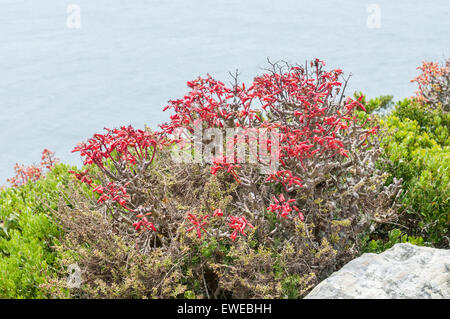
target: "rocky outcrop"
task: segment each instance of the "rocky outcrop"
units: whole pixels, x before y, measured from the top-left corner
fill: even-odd
[[[380,254],[367,253],[353,260],[315,287],[305,298],[312,299],[322,298],[327,299],[352,298],[388,298],[392,299],[415,298],[450,298],[450,250],[446,250],[415,246],[410,244],[397,244],[390,249]]]

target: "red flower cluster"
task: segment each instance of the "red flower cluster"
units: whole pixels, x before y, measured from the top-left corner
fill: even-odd
[[[219,170],[225,170],[232,175],[235,180],[239,183],[239,178],[236,171],[237,168],[241,168],[241,165],[235,164],[230,163],[226,162],[226,158],[227,157],[223,156],[218,158],[213,159],[213,164],[211,168],[211,173],[212,175],[216,175]]]
[[[171,123],[160,126],[167,134],[172,134],[176,128],[192,128],[196,118],[200,118],[206,123],[208,127],[222,127],[225,120],[229,119],[232,114],[230,107],[230,101],[234,96],[231,90],[225,86],[222,82],[214,80],[210,75],[206,78],[199,78],[186,84],[192,90],[181,99],[168,101],[170,104],[164,108],[164,112],[170,108],[174,109],[175,114],[170,117]]]
[[[43,167],[49,170],[51,170],[56,163],[58,163],[59,160],[58,159],[54,157],[54,152],[51,151],[47,149],[44,149],[42,153],[41,160],[41,164],[40,162],[41,167]]]
[[[159,133],[141,130],[137,130],[130,126],[127,127],[123,126],[118,129],[111,129],[105,128],[106,134],[96,134],[86,142],[78,144],[72,152],[80,152],[81,157],[83,157],[85,165],[95,165],[100,168],[104,174],[107,181],[104,185],[97,185],[93,183],[92,179],[89,175],[89,168],[82,172],[78,172],[70,171],[77,179],[91,187],[94,193],[100,194],[97,202],[109,205],[116,203],[128,211],[136,211],[136,207],[130,200],[130,196],[127,192],[127,188],[133,180],[136,175],[145,172],[154,160],[157,150],[171,143]],[[143,229],[156,231],[154,225],[148,221],[147,216],[133,224],[136,230]]]
[[[130,196],[127,193],[126,188],[129,183],[125,183],[122,187],[113,182],[109,182],[106,187],[101,186],[103,185],[94,186],[93,192],[101,194],[97,202],[100,203],[104,202],[110,199],[126,209],[131,210],[126,207],[126,200],[124,200]]]
[[[127,127],[123,126],[119,129],[111,129],[105,128],[107,134],[96,134],[85,143],[81,143],[71,152],[79,152],[84,159],[84,165],[95,164],[103,170],[105,170],[105,161],[110,158],[117,170],[121,163],[134,165],[139,161],[145,163],[147,166],[151,164],[156,153],[157,147],[161,147],[166,144],[164,139],[157,133],[140,130],[136,130],[130,126]]]
[[[279,157],[282,169],[268,178],[267,181],[276,181],[284,184],[301,186],[301,180],[289,168],[293,162],[298,163],[304,167],[304,160],[312,157],[329,158],[338,155],[348,157],[349,155],[342,142],[338,137],[342,131],[347,130],[357,117],[352,115],[356,107],[365,110],[361,103],[362,95],[357,101],[347,98],[344,102],[343,111],[329,109],[331,97],[340,89],[342,83],[338,80],[342,73],[339,69],[328,72],[321,70],[325,63],[317,59],[311,62],[313,77],[304,67],[289,67],[284,73],[268,73],[256,78],[250,87],[236,84],[233,88],[227,88],[223,83],[208,76],[187,83],[191,91],[181,99],[171,101],[163,110],[172,109],[176,112],[170,117],[171,122],[160,126],[166,134],[172,134],[175,129],[182,128],[194,132],[194,122],[200,119],[206,128],[240,127],[244,130],[250,128],[278,128],[281,142]],[[214,162],[211,172],[215,174],[219,169],[224,169],[231,173],[237,182],[239,178],[232,164],[227,165],[224,158]],[[268,150],[273,141],[268,139]],[[292,109],[287,112],[286,106]],[[270,120],[262,120],[267,116]]]
[[[87,169],[81,172],[76,172],[72,170],[69,170],[69,173],[73,174],[77,179],[83,183],[85,183],[89,186],[92,187],[92,183],[93,183],[91,178],[90,178],[88,174],[89,170]]]
[[[149,222],[147,218],[147,217],[141,214],[139,214],[135,217],[140,218],[142,219],[137,222],[133,223],[133,227],[134,226],[136,231],[139,231],[142,226],[144,230],[151,230],[156,232],[156,228],[154,227],[153,223]],[[144,214],[147,216],[151,215],[151,213],[146,213],[148,214]]]
[[[19,165],[17,162],[14,167],[15,175],[15,176],[8,179],[7,180],[11,185],[13,187],[18,187],[25,184],[29,181],[35,181],[39,180],[42,174],[42,169],[41,167],[32,165],[27,167],[23,165]]]
[[[275,173],[269,175],[266,180],[267,182],[272,181],[278,182],[282,184],[285,189],[294,185],[294,184],[299,186],[300,187],[302,186],[301,182],[303,181],[299,178],[293,175],[292,171],[288,170],[280,170]]]
[[[42,153],[40,165],[32,165],[27,167],[23,165],[16,163],[14,167],[15,176],[13,177],[6,180],[11,184],[12,187],[18,187],[25,184],[29,181],[37,181],[45,174],[45,170],[51,170],[58,161],[58,159],[54,157],[54,152],[47,149],[44,149]]]
[[[223,211],[220,209],[216,209],[213,214],[213,217],[222,217],[223,215]]]
[[[229,226],[234,230],[230,236],[230,237],[234,242],[239,233],[245,236],[244,230],[245,230],[247,226],[251,228],[254,228],[254,226],[250,224],[244,216],[237,217],[233,216],[230,216],[229,221]]]
[[[303,215],[298,208],[294,205],[291,206],[291,202],[292,203],[296,201],[295,199],[290,199],[286,200],[283,194],[280,194],[278,200],[274,195],[273,199],[275,203],[270,204],[270,206],[266,209],[271,212],[275,212],[277,213],[277,217],[279,217],[287,219],[291,211],[294,210],[297,212],[299,217],[302,222],[304,219]]]
[[[206,219],[209,218],[209,215],[201,216],[203,217],[198,217],[192,214],[188,213],[187,217],[190,222],[194,225],[187,229],[187,231],[191,231],[195,229],[196,229],[197,234],[198,238],[201,238],[201,230],[207,232],[204,227],[207,224]]]
[[[230,216],[228,219],[228,223],[229,227],[233,230],[230,237],[233,242],[237,237],[238,234],[246,235],[244,231],[247,227],[254,228],[254,226],[248,222],[245,216],[235,217],[237,216]],[[187,219],[191,222],[192,226],[187,229],[187,231],[191,231],[195,229],[197,233],[197,237],[201,239],[201,235],[202,229],[206,233],[208,233],[205,228],[207,225],[207,219],[211,216],[207,215],[201,216],[196,216],[188,212]],[[215,209],[213,213],[213,217],[217,217],[221,218],[224,214],[221,209]]]
[[[439,63],[433,62],[423,62],[422,66],[417,67],[422,73],[410,81],[415,82],[419,85],[419,89],[416,93],[416,99],[420,102],[435,102],[430,100],[434,96],[433,92],[439,93],[443,93],[442,91],[448,90],[448,79],[446,82],[443,77],[449,77],[450,67],[450,59],[448,59],[445,64],[441,66]]]

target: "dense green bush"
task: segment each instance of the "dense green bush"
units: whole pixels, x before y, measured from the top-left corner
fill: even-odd
[[[405,99],[396,103],[391,113],[379,117],[381,129],[384,133],[381,144],[384,152],[383,156],[390,161],[380,166],[383,170],[391,174],[391,178],[387,180],[388,184],[394,176],[403,180],[402,213],[398,220],[403,231],[407,233],[412,238],[423,237],[425,244],[441,247],[449,247],[449,234],[450,210],[448,199],[450,183],[449,176],[450,152],[449,128],[450,121],[449,114],[441,109],[432,109],[425,106],[414,99]],[[373,114],[391,103],[392,96],[386,96],[364,102]],[[395,243],[392,239],[391,232],[401,231],[395,227],[383,226],[382,230],[373,235],[383,237],[387,248],[391,246],[388,242]],[[381,239],[377,239],[379,248]]]
[[[423,238],[421,237],[417,237],[409,236],[405,233],[398,229],[393,229],[388,232],[387,236],[387,240],[380,239],[376,240],[373,239],[369,241],[369,237],[366,238],[367,241],[366,246],[363,252],[380,253],[392,247],[398,243],[409,243],[415,245],[420,246],[424,245]]]
[[[51,211],[57,209],[60,198],[59,189],[71,179],[68,172],[69,166],[58,164],[45,177],[16,188],[6,188],[0,191],[0,298],[41,298],[46,297],[39,286],[47,282],[47,276],[59,267],[57,256],[51,247],[57,240],[60,234],[57,223],[51,217]]]
[[[406,212],[412,217],[410,227],[413,234],[422,236],[433,245],[449,247],[449,225],[450,209],[448,200],[450,183],[449,175],[450,157],[450,149],[448,137],[449,129],[449,115],[441,110],[431,111],[421,108],[412,101],[405,100],[397,105],[395,111],[382,122],[388,129],[388,133],[383,141],[383,145],[392,165],[386,168],[394,175],[403,178],[404,186],[407,191],[403,199]]]

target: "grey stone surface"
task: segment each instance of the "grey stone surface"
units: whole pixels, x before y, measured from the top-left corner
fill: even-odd
[[[450,250],[421,247],[408,244],[396,244],[390,249],[380,254],[367,253],[353,260],[316,286],[305,298],[310,299],[336,299],[365,298],[397,299],[416,298],[420,299],[429,298],[450,298]]]

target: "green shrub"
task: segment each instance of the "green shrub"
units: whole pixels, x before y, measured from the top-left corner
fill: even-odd
[[[69,181],[68,166],[59,164],[43,178],[16,188],[7,188],[0,191],[0,298],[45,298],[44,294],[39,286],[47,282],[47,278],[58,266],[58,258],[51,247],[57,240],[60,233],[57,225],[51,216],[51,211],[57,209],[59,200],[59,189]]]
[[[435,110],[431,110],[422,106],[420,103],[412,99],[405,99],[397,103],[391,115],[398,117],[401,121],[405,120],[410,121],[414,121],[418,124],[416,128],[420,133],[425,133],[438,144],[441,146],[450,146],[449,132],[450,124],[450,116],[448,112],[445,112],[440,109]]]
[[[380,168],[390,174],[386,184],[392,183],[393,178],[401,178],[403,182],[403,194],[401,199],[402,205],[400,223],[408,227],[407,234],[416,237],[423,237],[425,243],[439,247],[449,247],[449,234],[450,210],[448,198],[450,184],[449,177],[450,154],[449,150],[450,144],[449,140],[450,120],[448,113],[438,109],[432,109],[425,107],[414,99],[405,99],[396,103],[392,113],[379,117],[381,129],[384,133],[381,143],[383,150],[383,157],[389,160],[387,163],[379,164]],[[390,97],[382,97],[364,102],[366,107],[372,111],[380,109]],[[382,229],[385,246],[390,242],[389,235],[392,227],[383,226]],[[376,232],[376,236],[380,236],[380,232]]]
[[[397,229],[392,229],[388,234],[387,242],[381,239],[374,240],[373,238],[370,242],[366,236],[366,245],[363,251],[371,253],[380,253],[390,248],[398,243],[409,243],[415,245],[420,246],[424,245],[423,238],[421,237],[417,237],[409,236],[405,233]]]
[[[386,111],[390,109],[393,105],[393,97],[392,95],[388,95],[382,96],[367,100],[366,96],[361,92],[355,92],[353,96],[357,99],[362,96],[362,98],[361,102],[364,106],[367,112],[364,112],[365,113],[367,114],[371,114],[375,112]],[[363,112],[360,111],[358,112],[362,113],[363,113]]]

